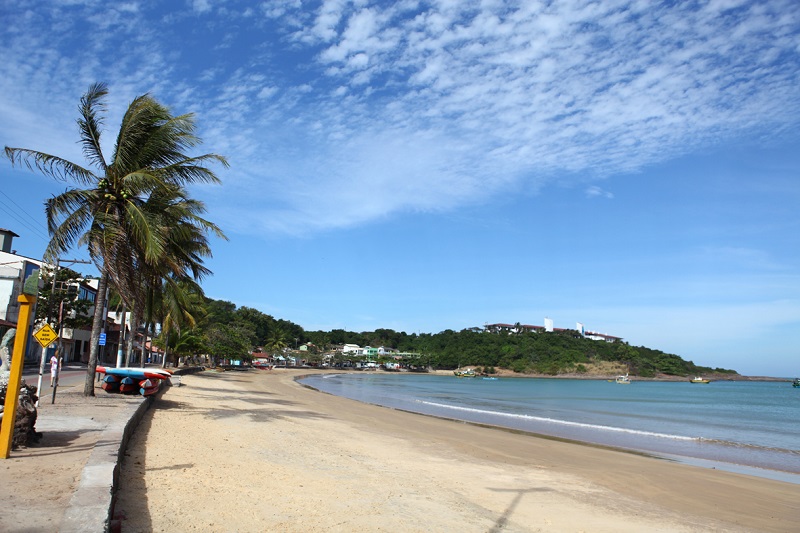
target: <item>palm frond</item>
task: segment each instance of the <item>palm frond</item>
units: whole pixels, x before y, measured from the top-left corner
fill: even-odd
[[[43,174],[60,181],[72,181],[85,186],[93,186],[101,179],[89,170],[62,158],[34,150],[22,148],[16,148],[5,146],[5,156],[11,161],[12,165],[23,165],[32,171],[37,170]]]
[[[102,153],[100,143],[101,129],[103,121],[102,114],[106,109],[104,99],[108,92],[107,86],[103,83],[92,84],[86,94],[82,97],[79,109],[81,117],[78,121],[80,133],[80,141],[82,145],[84,157],[92,163],[98,166],[104,173],[108,167]]]

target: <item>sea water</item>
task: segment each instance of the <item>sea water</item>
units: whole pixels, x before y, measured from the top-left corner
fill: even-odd
[[[486,379],[400,373],[352,373],[348,374],[324,374],[306,377],[300,382],[322,391],[364,402],[436,416],[516,429],[534,433],[644,452],[702,465],[800,483],[800,390],[785,382],[716,381],[709,384],[639,381],[626,385],[600,380],[515,378]]]

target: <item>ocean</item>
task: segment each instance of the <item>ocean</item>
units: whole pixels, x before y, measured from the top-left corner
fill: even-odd
[[[633,381],[629,386],[601,380],[518,378],[484,379],[422,374],[360,372],[356,373],[311,375],[299,380],[304,384],[324,392],[368,403],[441,417],[516,429],[539,434],[637,451],[688,463],[787,481],[800,484],[800,390],[785,382],[716,381],[711,383]]]

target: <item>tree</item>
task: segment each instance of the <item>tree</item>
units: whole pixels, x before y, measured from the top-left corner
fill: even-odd
[[[76,329],[89,325],[91,321],[88,313],[93,304],[81,294],[80,285],[85,282],[85,277],[68,268],[60,268],[57,273],[55,285],[53,282],[53,270],[45,267],[41,279],[43,283],[37,297],[36,314],[36,321],[43,321],[48,320],[54,324],[58,319],[60,313],[62,317],[62,324],[65,328]]]
[[[255,332],[237,325],[219,324],[213,324],[206,332],[206,342],[213,361],[215,362],[220,358],[250,360],[252,357],[250,351],[252,347],[252,342]]]
[[[271,354],[276,355],[282,352],[288,345],[288,334],[283,330],[279,328],[275,328],[270,333],[266,340],[264,348]]]
[[[166,187],[181,187],[193,183],[219,183],[218,177],[205,165],[212,163],[228,164],[222,156],[211,154],[192,157],[184,153],[202,142],[194,134],[193,114],[175,116],[148,94],[134,98],[123,117],[110,161],[103,154],[100,143],[107,86],[98,82],[91,86],[81,100],[79,108],[79,139],[85,157],[93,170],[53,155],[29,149],[5,147],[5,154],[13,165],[25,165],[55,179],[78,185],[49,200],[45,203],[48,228],[51,237],[44,259],[53,259],[77,244],[87,246],[90,256],[101,273],[93,322],[89,365],[84,388],[84,395],[94,395],[94,372],[107,283],[111,283],[130,307],[141,296],[138,266],[143,262],[155,263],[163,258],[165,243],[154,216],[143,207],[148,198]]]

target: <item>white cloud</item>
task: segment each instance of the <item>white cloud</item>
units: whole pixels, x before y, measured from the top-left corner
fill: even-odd
[[[612,0],[605,2],[396,2],[325,0],[312,11],[300,0],[261,3],[262,17],[239,17],[235,32],[221,24],[217,34],[212,20],[203,37],[182,48],[190,34],[165,42],[160,20],[176,23],[181,15],[130,2],[98,11],[81,6],[60,8],[56,14],[29,13],[26,25],[2,30],[7,59],[0,69],[0,120],[21,140],[57,138],[74,118],[74,106],[84,88],[97,79],[110,81],[115,112],[134,96],[148,90],[180,111],[195,110],[208,148],[230,156],[235,166],[225,174],[231,191],[249,190],[254,182],[276,181],[259,186],[270,193],[267,203],[256,195],[231,194],[250,209],[267,212],[265,228],[253,223],[249,228],[300,232],[351,225],[409,210],[444,210],[489,199],[515,185],[531,191],[552,180],[570,180],[630,171],[752,132],[767,140],[795,129],[800,108],[799,14],[790,1],[752,2],[723,1],[655,7],[649,3]],[[586,195],[612,198],[610,192],[589,184]],[[202,13],[213,8],[208,0],[194,0],[191,6]],[[218,59],[220,42],[229,48]],[[242,211],[238,202],[229,211]]]
[[[205,13],[211,10],[211,2],[208,0],[192,0],[192,6],[193,10],[199,13]]]
[[[585,192],[587,196],[591,198],[594,197],[601,197],[609,199],[613,199],[614,197],[613,193],[605,190],[598,186],[589,186]]]

